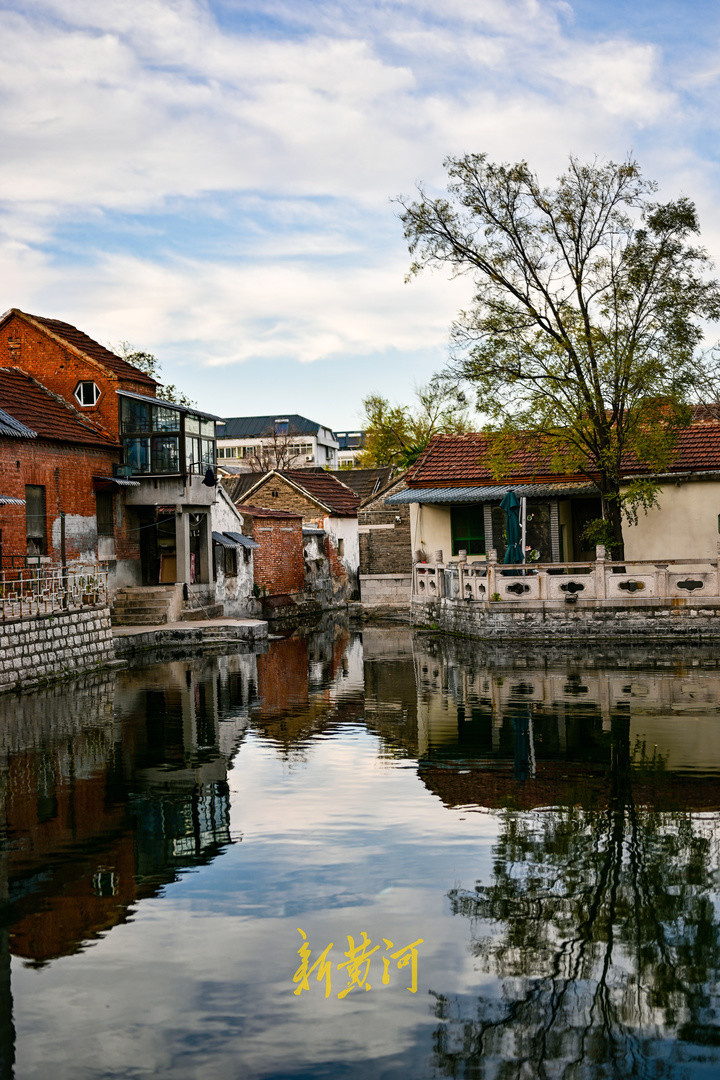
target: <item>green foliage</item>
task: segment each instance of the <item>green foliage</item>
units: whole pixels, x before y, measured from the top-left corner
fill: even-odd
[[[593,549],[598,545],[603,545],[608,552],[612,554],[615,543],[614,531],[610,522],[607,519],[599,518],[588,521],[581,534],[581,538],[586,546]]]
[[[406,469],[418,458],[433,435],[441,433],[465,433],[470,430],[466,399],[454,387],[436,377],[415,391],[416,406],[392,404],[379,394],[372,394],[363,399],[365,414],[362,425],[366,434],[364,450],[357,461],[361,467],[392,465],[399,469]]]
[[[563,453],[568,468],[598,480],[617,544],[622,545],[620,493],[623,462],[634,456],[650,473],[662,471],[670,461],[678,428],[689,421],[689,406],[717,372],[717,355],[699,353],[703,320],[720,317],[720,287],[709,277],[706,251],[690,242],[699,229],[694,204],[684,197],[662,205],[651,201],[657,185],[644,179],[635,161],[584,164],[573,158],[553,187],[543,187],[526,163],[492,164],[483,153],[446,160],[449,182],[447,198],[430,198],[421,188],[419,202],[401,202],[401,218],[413,260],[410,274],[438,264],[473,276],[476,288],[474,307],[461,313],[454,324],[450,375],[474,387],[479,407],[506,436],[539,438],[550,454]],[[626,507],[645,508],[649,489],[635,501],[636,487]]]
[[[121,342],[119,349],[119,353],[125,361],[160,383],[157,388],[157,396],[164,400],[180,405],[186,408],[193,408],[197,403],[189,398],[173,384],[162,384],[161,363],[155,355],[141,350],[134,350],[128,342]]]

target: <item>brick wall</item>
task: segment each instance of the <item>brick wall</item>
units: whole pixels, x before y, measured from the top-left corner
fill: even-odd
[[[119,435],[118,397],[115,392],[118,385],[129,391],[150,395],[151,390],[146,383],[135,383],[118,377],[100,365],[75,354],[71,349],[36,329],[17,316],[12,316],[0,329],[0,367],[17,367],[31,375],[54,393],[64,398],[82,414],[88,416],[118,439]],[[96,405],[82,408],[74,396],[78,383],[86,380],[95,382],[102,393]]]
[[[111,476],[113,462],[119,460],[119,451],[58,445],[32,440],[2,439],[0,443],[0,493],[24,500],[26,484],[45,487],[47,555],[56,560],[60,559],[60,511],[66,513],[66,550],[69,559],[95,552],[97,547],[96,499],[93,484],[93,476]],[[116,491],[113,495],[115,559],[139,559],[139,535],[133,513],[125,510],[122,495]],[[3,560],[9,555],[24,556],[26,552],[25,506],[0,506],[0,524]]]
[[[377,574],[394,574],[412,572],[412,561],[409,506],[385,507],[385,500],[389,495],[407,488],[403,478],[384,490],[379,496],[363,505],[358,512],[360,552],[360,575]]]
[[[260,546],[253,551],[255,585],[265,590],[265,595],[284,595],[303,591],[305,582],[305,566],[303,554],[302,520],[298,518],[279,518],[250,515],[243,509],[244,525],[247,535],[251,536]]]
[[[248,495],[247,501],[255,505],[299,514],[306,525],[322,527],[325,513],[317,504],[306,498],[282,478],[275,476],[269,477]],[[277,495],[273,495],[273,491],[277,491]]]

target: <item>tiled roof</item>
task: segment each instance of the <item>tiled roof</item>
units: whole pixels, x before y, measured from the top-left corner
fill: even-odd
[[[676,473],[720,470],[720,422],[703,420],[679,431],[677,437],[673,461],[664,471]],[[648,471],[636,458],[629,456],[623,460],[623,475],[638,475]]]
[[[364,501],[383,489],[389,482],[393,471],[391,466],[385,466],[376,468],[332,470],[328,474],[333,476],[352,490]]]
[[[282,519],[302,520],[302,515],[293,512],[263,508],[255,505],[240,503],[236,503],[236,508],[241,514],[253,517],[260,517]]]
[[[232,501],[236,503],[267,474],[267,472],[259,473],[249,472],[246,470],[231,476],[225,476],[221,478],[221,483],[225,491]],[[218,469],[224,469],[224,463],[218,462]]]
[[[305,491],[312,498],[338,516],[355,516],[361,501],[357,494],[328,472],[311,470],[288,470],[276,473]]]
[[[385,501],[388,506],[408,505],[412,503],[427,504],[473,504],[499,501],[511,490],[519,497],[535,498],[581,496],[595,496],[601,493],[593,483],[580,481],[568,482],[560,481],[541,484],[514,484],[462,487],[411,488],[389,495]]]
[[[275,432],[275,423],[277,419],[288,420],[287,436],[306,435],[317,435],[320,429],[325,426],[297,414],[277,413],[267,416],[231,417],[225,418],[224,422],[225,428],[220,438],[249,438],[272,437]]]
[[[506,455],[501,481],[492,468],[492,436],[476,433],[468,435],[439,435],[434,437],[416,463],[408,470],[407,480],[409,487],[426,488],[461,485],[471,486],[545,482],[549,483],[586,478],[573,466],[563,470],[556,451],[549,451],[535,435],[523,440]],[[720,422],[703,420],[679,431],[673,461],[663,471],[675,473],[720,470]],[[622,463],[623,475],[640,475],[649,471],[647,467],[629,454]]]
[[[54,319],[18,312],[48,330],[53,334],[86,355],[97,361],[123,379],[130,381],[144,383],[150,388],[157,386],[157,381],[124,360],[70,324]]]
[[[464,435],[435,435],[421,456],[408,471],[406,478],[409,486],[431,487],[462,482],[469,484],[494,484],[498,482],[497,473],[493,471],[492,450],[493,437],[480,433]],[[557,453],[545,448],[536,435],[519,442],[512,452],[510,461],[506,457],[503,480],[510,481],[578,477],[577,471],[558,470]]]
[[[15,438],[27,438],[31,439],[36,437],[36,432],[23,424],[2,409],[0,409],[0,435]]]
[[[18,369],[0,369],[0,407],[25,426],[35,432],[38,438],[64,442],[109,446],[117,445],[114,439],[86,417],[79,414],[69,405],[54,395],[33,378]]]

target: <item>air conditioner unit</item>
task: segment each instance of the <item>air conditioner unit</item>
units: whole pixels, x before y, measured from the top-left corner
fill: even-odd
[[[126,465],[115,463],[113,465],[113,477],[131,478],[133,474],[133,469],[131,465]]]
[[[314,460],[314,456],[312,454],[304,456],[307,463],[312,463]]]

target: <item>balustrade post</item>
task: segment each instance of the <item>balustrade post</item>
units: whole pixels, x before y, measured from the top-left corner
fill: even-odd
[[[595,576],[596,598],[603,600],[607,597],[606,566],[606,551],[605,546],[600,544],[596,546]]]
[[[486,598],[489,602],[497,592],[497,549],[491,548],[488,553],[487,560],[487,594]]]
[[[467,563],[467,551],[461,549],[458,553],[458,600],[463,600],[465,595],[464,590],[465,571]]]
[[[655,571],[655,579],[656,593],[659,598],[667,598],[669,595],[669,570],[667,564],[656,564]]]
[[[439,599],[446,595],[445,584],[445,580],[443,554],[443,550],[437,550],[434,554],[434,559],[436,570],[436,594]]]

